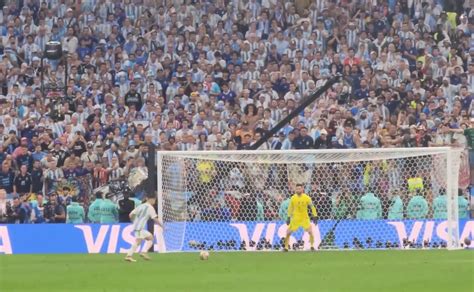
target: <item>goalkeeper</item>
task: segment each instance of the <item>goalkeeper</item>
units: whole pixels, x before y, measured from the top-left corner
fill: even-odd
[[[292,233],[296,231],[301,227],[309,234],[310,240],[311,250],[315,251],[314,244],[314,236],[311,228],[310,219],[308,213],[308,209],[311,208],[312,218],[313,222],[317,225],[317,213],[316,209],[313,204],[311,199],[308,195],[304,193],[304,188],[302,184],[296,184],[296,193],[291,197],[290,202],[288,209],[288,216],[287,223],[288,227],[285,239],[284,245],[284,251],[287,252],[288,250],[289,240]]]

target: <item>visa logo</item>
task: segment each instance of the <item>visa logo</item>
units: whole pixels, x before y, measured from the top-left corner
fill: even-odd
[[[127,253],[135,240],[134,234],[133,225],[122,226],[117,224],[118,225],[101,225],[97,233],[93,233],[92,225],[74,225],[74,227],[82,231],[87,249],[88,253],[101,253],[104,247],[106,248],[105,253]],[[154,249],[160,252],[166,252],[166,248],[164,242],[163,233],[157,225],[155,225],[155,242]],[[137,252],[144,252],[144,244],[138,248]],[[122,247],[124,242],[127,247]]]

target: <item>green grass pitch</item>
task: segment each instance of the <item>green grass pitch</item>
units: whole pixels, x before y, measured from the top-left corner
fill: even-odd
[[[283,253],[273,252],[255,252],[211,253],[208,261],[201,261],[197,253],[151,254],[152,261],[147,262],[136,256],[138,263],[130,263],[123,261],[123,255],[0,255],[0,291],[162,291],[166,292],[181,291],[197,292],[204,291],[284,292],[335,291],[375,291],[379,292],[392,291],[435,291],[470,292],[474,291],[474,251],[465,250],[457,251],[435,250],[390,251],[296,252]]]

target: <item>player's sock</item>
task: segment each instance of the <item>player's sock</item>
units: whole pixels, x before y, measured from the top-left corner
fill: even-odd
[[[312,235],[309,236],[310,246],[313,247],[314,247],[314,236]]]
[[[132,245],[132,246],[128,252],[127,255],[127,257],[131,257],[136,250],[138,246],[139,245],[137,241],[135,241]]]
[[[147,253],[149,251],[153,244],[153,240],[147,240],[145,243],[144,249],[144,253]]]
[[[289,241],[290,237],[288,234],[285,238],[284,244],[284,248],[287,249],[289,249]]]

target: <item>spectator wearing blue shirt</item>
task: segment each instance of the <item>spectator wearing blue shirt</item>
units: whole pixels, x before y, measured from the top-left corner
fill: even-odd
[[[84,60],[84,59],[86,55],[90,55],[92,52],[90,47],[86,45],[86,40],[82,39],[81,38],[80,44],[76,51],[81,61]]]
[[[283,78],[278,79],[276,83],[274,84],[273,88],[276,92],[282,96],[288,92],[289,90],[290,85],[287,80],[286,77],[281,77]]]
[[[31,155],[34,161],[40,161],[48,154],[44,152],[43,152],[40,144],[39,144],[35,146],[35,150]]]
[[[23,146],[21,146],[22,151],[17,155],[16,161],[18,166],[19,166],[25,165],[29,171],[30,169],[31,171],[33,164],[33,162],[34,160],[32,156],[29,152],[27,147]]]
[[[136,63],[139,65],[144,66],[146,63],[148,59],[148,53],[140,48],[136,50]]]
[[[404,42],[402,50],[402,56],[408,60],[410,71],[414,71],[416,68],[416,64],[417,56],[418,54],[416,49],[413,45],[413,43],[411,39],[405,39]]]
[[[30,206],[32,214],[31,217],[31,223],[35,223],[38,224],[43,223],[45,222],[44,213],[45,206],[47,202],[44,198],[42,194],[37,194],[36,196],[36,200],[30,202]]]
[[[313,147],[314,142],[311,136],[309,135],[308,134],[308,130],[306,127],[302,127],[301,129],[300,127],[300,134],[299,136],[295,138],[294,144],[294,148],[297,149],[312,149]]]
[[[358,100],[365,99],[369,97],[369,89],[367,85],[367,80],[363,79],[361,79],[360,84],[360,88],[354,91],[354,99]]]
[[[27,124],[21,132],[22,139],[24,139],[31,140],[32,138],[36,133],[35,127],[36,125],[36,121],[33,119],[29,119]]]
[[[279,32],[277,35],[276,39],[272,43],[276,46],[276,50],[279,55],[283,55],[285,52],[285,50],[289,47],[289,43],[287,40],[286,41],[282,32]]]
[[[229,85],[227,83],[223,83],[225,84],[222,84],[222,92],[217,96],[218,101],[221,101],[228,102],[232,105],[235,105],[236,93],[229,89]]]
[[[454,69],[454,75],[453,73],[450,77],[450,84],[456,86],[460,84],[461,84],[462,79],[461,81],[462,67],[460,66],[456,66]]]
[[[380,14],[378,11],[374,11],[373,15],[373,19],[374,29],[376,33],[381,32],[385,32],[387,28],[386,22],[382,19],[381,18]]]
[[[294,145],[295,139],[295,132],[293,129],[290,133],[289,131],[288,137],[283,141],[281,149],[284,150],[295,149]]]

